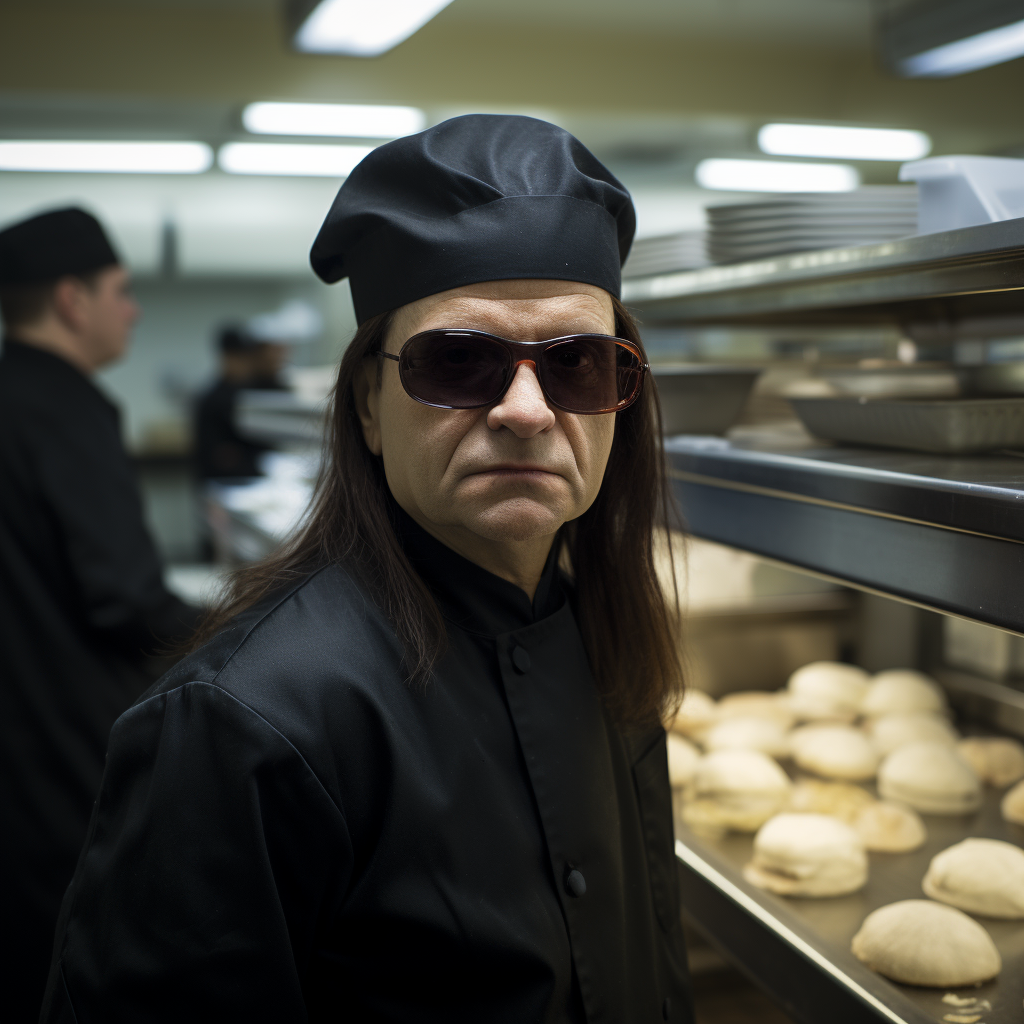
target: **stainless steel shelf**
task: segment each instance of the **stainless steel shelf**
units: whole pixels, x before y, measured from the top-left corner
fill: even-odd
[[[948,321],[1010,315],[1024,311],[1024,218],[865,246],[800,253],[768,259],[625,281],[622,300],[629,306],[639,309],[645,323],[732,324],[890,322],[900,323]]]
[[[869,878],[864,890],[848,896],[825,899],[799,899],[779,897],[759,889],[743,879],[742,868],[752,854],[752,836],[734,833],[715,840],[699,836],[677,820],[676,836],[684,912],[694,925],[802,1024],[817,1024],[822,1021],[855,1024],[934,1024],[952,1009],[941,1002],[944,991],[895,984],[868,969],[852,956],[849,943],[866,915],[879,907],[901,899],[924,898],[920,883],[933,855],[970,835],[998,838],[1020,845],[1024,839],[1024,828],[1003,822],[997,806],[1002,793],[988,788],[983,807],[973,815],[958,817],[925,816],[929,839],[923,849],[904,854],[870,854]],[[997,979],[980,987],[955,992],[989,999],[993,1008],[983,1016],[987,1024],[1019,1021],[1024,990],[1024,929],[1018,921],[982,920],[1003,956],[1003,971]]]
[[[681,505],[688,530],[698,537],[736,547],[861,588],[1024,634],[1024,459],[1007,455],[954,458],[813,444],[802,448],[772,447],[770,442],[731,443],[720,439],[679,437],[666,441],[673,490]]]

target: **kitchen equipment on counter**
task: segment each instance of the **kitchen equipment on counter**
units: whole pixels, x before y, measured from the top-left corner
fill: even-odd
[[[917,230],[917,195],[915,189],[904,186],[869,186],[852,192],[796,194],[765,200],[708,207],[708,256],[715,264],[766,258],[787,253],[853,246],[880,242],[915,234]]]
[[[900,169],[899,180],[918,182],[919,205],[917,234],[927,234],[1024,217],[1024,160],[982,156],[958,156],[932,157],[904,164]]]
[[[706,229],[701,229],[681,231],[661,236],[641,238],[634,241],[627,259],[621,270],[624,279],[641,277],[699,268],[707,265],[706,244]]]
[[[874,367],[845,367],[823,368],[818,371],[817,379],[827,382],[838,396],[877,398],[952,398],[961,394],[961,383],[959,374],[951,368],[940,364],[919,363],[907,365],[898,364]]]
[[[900,400],[847,397],[792,397],[790,403],[808,431],[816,437],[834,441],[945,454],[965,454],[1003,449],[1024,448],[1024,398],[934,399]]]
[[[965,370],[967,389],[972,393],[982,395],[1024,395],[1024,362],[985,363]]]
[[[651,371],[657,387],[662,409],[663,428],[665,436],[681,434],[722,434],[737,421],[761,370],[754,368],[701,364],[677,364],[652,364]]]

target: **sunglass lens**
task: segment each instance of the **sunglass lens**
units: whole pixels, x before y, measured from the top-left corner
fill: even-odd
[[[509,353],[503,346],[484,337],[430,331],[409,341],[401,352],[400,370],[403,384],[410,395],[428,404],[451,408],[475,408],[496,400],[504,388],[510,363]]]
[[[580,337],[553,346],[545,351],[541,368],[544,386],[552,400],[568,412],[595,413],[615,410],[634,397],[641,377],[640,361],[626,348],[609,339],[598,337]]]

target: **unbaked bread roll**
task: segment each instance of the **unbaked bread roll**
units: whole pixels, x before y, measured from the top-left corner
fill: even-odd
[[[900,747],[919,742],[934,742],[953,747],[958,742],[959,736],[944,716],[931,712],[911,712],[885,715],[871,720],[867,723],[867,731],[877,750],[883,755],[890,753]]]
[[[880,908],[869,914],[852,940],[851,950],[857,958],[874,970],[900,983],[939,988],[955,988],[980,984],[996,976],[1002,968],[1001,957],[991,938],[983,927],[960,910],[927,900],[904,900]]]
[[[945,694],[935,681],[922,673],[906,669],[896,669],[880,672],[873,677],[866,692],[861,710],[864,715],[871,717],[893,714],[921,712],[943,712],[946,708]]]
[[[867,689],[869,677],[865,671],[854,666],[833,662],[814,662],[800,668],[790,676],[787,686],[791,707],[797,718],[805,721],[832,720],[849,722],[858,716]]]
[[[703,744],[707,750],[728,749],[749,749],[758,750],[773,757],[785,757],[789,751],[789,743],[786,732],[779,723],[768,718],[746,717],[737,717],[720,720],[705,733],[702,739]]]
[[[826,781],[813,778],[799,778],[793,785],[787,810],[795,812],[824,814],[837,818],[851,825],[864,808],[875,803],[875,798],[866,790],[859,786],[844,782]]]
[[[793,758],[797,765],[806,770],[828,778],[852,781],[868,780],[875,776],[880,758],[874,747],[862,731],[851,726],[818,724],[799,728],[790,735],[790,746]]]
[[[684,735],[690,736],[697,735],[713,723],[716,716],[716,708],[715,701],[709,696],[701,691],[694,689],[687,689],[680,707],[671,724],[671,729]]]
[[[1003,737],[971,737],[961,740],[957,745],[956,750],[971,766],[981,780],[1000,789],[1024,778],[1024,745],[1014,739]]]
[[[744,868],[744,876],[754,884],[780,894],[790,896],[827,897],[846,894],[861,889],[867,880],[868,862],[862,842],[851,828],[834,817],[819,814],[783,813],[772,818],[759,830],[754,840],[753,858]]]
[[[920,848],[927,839],[926,829],[919,815],[912,809],[904,805],[886,801],[877,801],[860,809],[852,825],[868,851],[897,853],[910,851]]]
[[[1001,811],[1003,818],[1007,821],[1015,824],[1024,825],[1024,780],[1010,789],[1003,797],[1001,803]]]
[[[978,777],[966,762],[952,748],[936,743],[918,743],[902,747],[887,756],[878,770],[878,790],[883,798],[904,803],[923,813],[942,815],[962,814],[975,810],[981,803],[981,786]]]
[[[690,742],[678,735],[669,733],[667,737],[668,765],[670,784],[673,788],[687,785],[691,780],[701,755],[697,749]]]
[[[717,705],[718,720],[736,717],[755,717],[769,719],[776,722],[785,730],[791,729],[795,719],[787,693],[769,693],[761,691],[740,691],[722,696]]]
[[[683,812],[683,819],[695,826],[729,828],[741,831],[754,831],[787,804],[791,786],[788,776],[775,761],[760,752],[749,750],[718,750],[702,756],[687,791]]]
[[[968,838],[937,854],[932,860],[921,885],[926,895],[969,912],[985,916],[1009,919],[1024,919],[1024,850],[1008,842],[982,838]]]

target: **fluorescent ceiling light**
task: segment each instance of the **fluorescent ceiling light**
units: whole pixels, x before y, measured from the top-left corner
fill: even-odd
[[[0,170],[17,171],[111,173],[180,174],[202,173],[211,166],[213,159],[211,147],[201,142],[145,142],[0,140]]]
[[[904,59],[900,63],[900,72],[911,77],[948,77],[990,66],[1024,56],[1024,19],[936,47]]]
[[[422,131],[426,123],[425,112],[416,108],[399,106],[310,103],[256,102],[245,107],[242,117],[244,127],[252,133],[261,134],[371,138],[397,138]]]
[[[321,0],[300,25],[294,37],[295,46],[302,52],[334,53],[358,56],[374,56],[384,53],[411,36],[449,4],[452,0]]]
[[[866,160],[912,161],[926,156],[931,151],[931,139],[924,131],[798,124],[769,124],[762,127],[758,134],[758,143],[763,152],[774,155]]]
[[[218,152],[218,164],[224,171],[237,174],[339,177],[346,177],[352,170],[374,147],[370,146],[284,143],[251,143],[240,142],[224,144]]]
[[[712,158],[703,160],[697,165],[695,176],[698,184],[709,189],[754,192],[841,192],[854,190],[859,184],[859,175],[854,168],[844,165],[799,163],[775,161]]]

